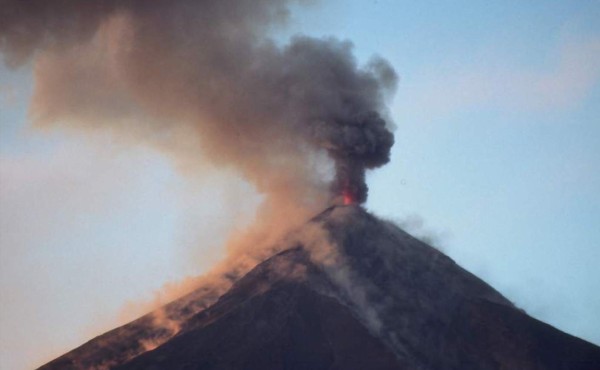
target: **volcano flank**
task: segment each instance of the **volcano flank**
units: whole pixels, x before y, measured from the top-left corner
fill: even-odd
[[[529,316],[487,284],[432,247],[414,238],[394,225],[376,218],[358,206],[339,206],[328,209],[291,234],[282,244],[281,250],[235,281],[227,293],[220,296],[210,289],[202,287],[156,311],[98,337],[45,365],[39,369],[247,369],[339,370],[366,369],[552,369],[600,369],[600,347],[562,332]]]

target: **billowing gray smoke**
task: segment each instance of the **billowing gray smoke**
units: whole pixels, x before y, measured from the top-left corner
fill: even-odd
[[[31,107],[31,114],[37,125],[57,124],[93,128],[106,126],[156,141],[174,153],[186,153],[188,142],[197,144],[203,157],[220,166],[231,166],[256,185],[258,190],[268,195],[292,194],[297,199],[320,197],[331,199],[344,193],[359,203],[366,199],[365,170],[378,167],[388,162],[393,139],[385,104],[395,90],[396,74],[386,61],[375,57],[364,67],[358,66],[348,42],[298,36],[282,47],[267,35],[285,23],[292,0],[59,0],[4,0],[0,9],[0,48],[8,65],[19,66],[34,59],[36,88]],[[324,159],[333,160],[336,173],[332,180],[316,169]]]

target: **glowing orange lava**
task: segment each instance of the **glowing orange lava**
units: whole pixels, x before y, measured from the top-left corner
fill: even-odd
[[[350,205],[354,203],[354,199],[350,191],[346,190],[344,190],[343,193],[343,204],[346,205]]]

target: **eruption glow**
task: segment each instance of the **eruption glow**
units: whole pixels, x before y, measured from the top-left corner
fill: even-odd
[[[350,205],[354,203],[354,200],[350,193],[344,192],[343,197],[343,204],[346,205]]]
[[[342,195],[341,193],[343,204],[344,205],[351,205],[356,203],[356,198],[349,187],[345,186],[342,190]]]

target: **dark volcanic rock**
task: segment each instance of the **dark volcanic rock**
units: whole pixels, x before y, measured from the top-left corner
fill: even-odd
[[[300,230],[287,250],[263,262],[234,284],[228,292],[216,300],[215,293],[201,289],[165,307],[164,312],[178,320],[177,330],[173,331],[157,325],[150,314],[97,338],[46,365],[42,369],[269,369],[423,369],[432,370],[455,369],[543,369],[600,370],[600,348],[529,317],[487,284],[455,264],[450,258],[392,225],[375,218],[358,207],[335,207],[325,211]],[[315,241],[314,226],[325,232]],[[148,342],[155,343],[149,351]]]
[[[266,274],[254,274],[253,280],[244,279],[212,307],[192,318],[180,334],[155,350],[142,355],[116,369],[144,369],[281,369],[308,370],[331,369],[398,369],[397,361],[391,350],[371,334],[352,314],[349,309],[332,297],[318,293],[310,283],[321,284],[317,279],[277,278],[264,280]],[[285,266],[294,269],[297,265],[288,264],[289,259],[300,259],[305,252],[297,249],[275,257],[259,268],[263,270],[279,263],[279,259],[287,259]],[[310,262],[304,262],[301,266],[312,269]],[[269,284],[268,288],[261,286],[266,280]]]

